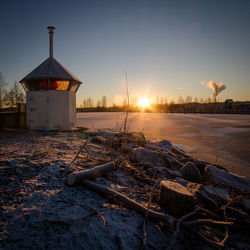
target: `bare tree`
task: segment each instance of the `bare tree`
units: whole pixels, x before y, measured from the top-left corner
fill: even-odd
[[[96,107],[99,108],[101,107],[101,101],[97,101],[97,103]]]
[[[128,132],[127,131],[127,126],[129,111],[130,100],[129,96],[128,83],[127,77],[127,73],[125,70],[125,76],[126,92],[127,103],[126,108],[126,114],[124,122],[124,133]]]
[[[166,101],[164,97],[161,97],[160,100],[160,104],[165,104],[165,100]]]
[[[107,107],[107,98],[108,97],[104,96],[102,98],[102,107],[105,108]]]
[[[83,108],[86,108],[87,104],[86,106],[86,99],[84,99],[83,102]]]
[[[94,104],[93,101],[90,97],[87,99],[88,107],[91,108],[95,105]]]
[[[131,103],[133,107],[136,107],[138,102],[138,100],[137,96],[136,96],[132,98],[132,102]]]
[[[24,103],[24,101],[25,97],[23,92],[21,88],[20,88],[18,83],[15,81],[13,89],[15,101],[16,106],[18,103]]]
[[[17,82],[15,81],[13,88],[12,88],[9,90],[4,90],[4,96],[3,100],[6,105],[12,107],[10,108],[16,107],[18,103],[24,103],[24,94],[20,88]]]
[[[8,92],[8,90],[4,90],[4,96],[3,100],[6,106],[8,106],[12,108],[15,106],[15,102],[14,93],[13,89],[9,90]]]
[[[187,96],[186,99],[186,103],[191,103],[193,98],[191,97],[193,96]]]
[[[93,101],[90,97],[88,98],[83,100],[83,107],[86,108],[92,108],[93,106]]]
[[[206,100],[207,103],[211,103],[212,101],[210,97],[209,96]]]
[[[159,104],[160,103],[159,98],[157,95],[156,99],[155,104]]]
[[[184,99],[181,97],[179,97],[178,100],[178,104],[183,104],[184,103]]]
[[[0,73],[0,110],[3,106],[3,101],[5,86],[7,85],[4,80],[4,78],[1,72]]]

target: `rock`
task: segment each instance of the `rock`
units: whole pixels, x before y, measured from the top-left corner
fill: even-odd
[[[207,163],[208,162],[205,162],[195,159],[190,160],[193,162],[198,169],[201,175],[203,175],[205,167],[206,167]]]
[[[229,201],[229,194],[226,189],[219,187],[213,187],[208,185],[204,185],[195,183],[189,182],[186,186],[189,191],[195,195],[196,204],[200,206],[208,208],[212,210],[217,208],[226,203]]]
[[[219,207],[215,200],[205,193],[204,191],[200,190],[196,192],[195,197],[195,201],[197,205],[198,203],[199,207],[203,207],[211,211],[213,211],[219,208]]]
[[[178,177],[182,177],[181,171],[180,173],[178,170],[172,170],[168,168],[166,168],[167,175],[171,177],[172,178]]]
[[[186,180],[182,179],[184,178],[176,177],[175,180],[176,182],[186,187],[187,187],[187,186],[190,182]]]
[[[129,155],[129,159],[133,162],[139,163],[143,163],[150,164],[154,166],[165,166],[166,164],[165,160],[161,158],[159,153],[153,151],[140,147],[138,148],[133,149]]]
[[[106,144],[107,143],[107,139],[106,139],[103,137],[99,135],[95,135],[97,136],[93,136],[91,139],[92,142],[99,144]]]
[[[152,168],[148,168],[145,170],[146,174],[150,175],[151,177],[155,176],[155,168],[151,167]]]
[[[206,185],[201,185],[199,191],[202,191],[206,193],[206,195],[207,195],[215,201],[218,206],[222,206],[220,205],[227,203],[229,200],[230,196],[227,190],[221,187],[215,187]]]
[[[193,182],[198,182],[198,184],[201,180],[201,176],[200,172],[197,167],[196,167],[194,163],[190,162],[188,162],[182,167],[181,171],[182,171],[183,178]]]
[[[176,182],[170,181],[162,181],[160,187],[160,196],[159,203],[160,205],[168,210],[168,212],[174,216],[180,216],[185,214],[193,210],[194,208],[194,196],[187,188]]]
[[[99,134],[101,136],[107,140],[114,141],[118,140],[119,137],[121,137],[121,133],[120,132],[105,130],[107,131],[100,131]]]
[[[186,187],[190,192],[195,194],[200,188],[202,185],[203,184],[201,184],[190,182],[186,185]]]
[[[195,204],[197,204],[202,207],[212,210],[216,209],[221,205],[227,202],[229,198],[229,194],[228,193],[224,188],[208,186],[204,186],[204,185],[191,182],[188,181],[178,177],[174,180],[188,189],[188,191],[194,194],[194,198]]]
[[[173,153],[179,155],[183,157],[188,157],[188,155],[186,155],[184,151],[181,149],[177,147],[173,147],[172,150]]]
[[[176,178],[180,184],[186,187],[189,192],[191,192],[194,196],[194,203],[202,207],[209,208],[207,209],[213,210],[218,208],[218,206],[215,200],[209,195],[204,191],[202,190],[203,186],[204,185],[196,183],[190,182],[189,182],[180,178]]]
[[[167,151],[168,152],[172,150],[173,146],[174,145],[170,144],[172,143],[166,140],[161,140],[159,141],[149,142],[144,146],[147,147],[148,147],[148,149],[154,150],[158,150]]]
[[[250,192],[250,179],[240,176],[231,173],[224,170],[219,169],[216,167],[212,165],[207,165],[204,172],[204,178],[211,184],[225,185],[233,189],[241,191]]]
[[[250,198],[244,198],[242,201],[243,206],[246,210],[250,211]]]
[[[122,151],[125,153],[128,153],[132,151],[133,149],[138,147],[138,144],[136,143],[127,143],[122,147]]]
[[[139,132],[132,132],[134,133],[130,133],[126,134],[128,135],[130,140],[127,141],[131,142],[129,141],[133,142],[135,141],[136,142],[141,146],[143,146],[147,143],[145,137],[143,133]],[[131,140],[132,138],[132,141]]]

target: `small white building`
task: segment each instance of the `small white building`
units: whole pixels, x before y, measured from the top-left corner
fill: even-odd
[[[26,121],[27,127],[31,129],[60,130],[72,130],[76,125],[76,92],[82,82],[78,79],[58,62],[53,56],[53,39],[54,27],[49,26],[50,42],[50,57],[47,59],[20,81],[26,93]]]

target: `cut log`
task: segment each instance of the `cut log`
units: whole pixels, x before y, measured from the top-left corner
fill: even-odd
[[[178,217],[187,213],[188,212],[193,210],[195,205],[194,200],[194,194],[190,192],[187,188],[178,183],[171,181],[167,180],[169,181],[162,181],[160,187],[160,197],[159,202],[162,207],[166,208],[171,215],[176,216]]]
[[[78,185],[82,184],[83,181],[87,179],[92,179],[96,178],[101,177],[115,170],[116,170],[115,163],[113,162],[111,162],[106,164],[98,166],[97,166],[91,169],[77,172],[70,174],[67,180],[68,185],[71,186]]]

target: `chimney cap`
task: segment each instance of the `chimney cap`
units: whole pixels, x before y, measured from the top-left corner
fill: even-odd
[[[52,30],[50,29],[54,30],[56,28],[53,26],[48,26],[47,29]]]

